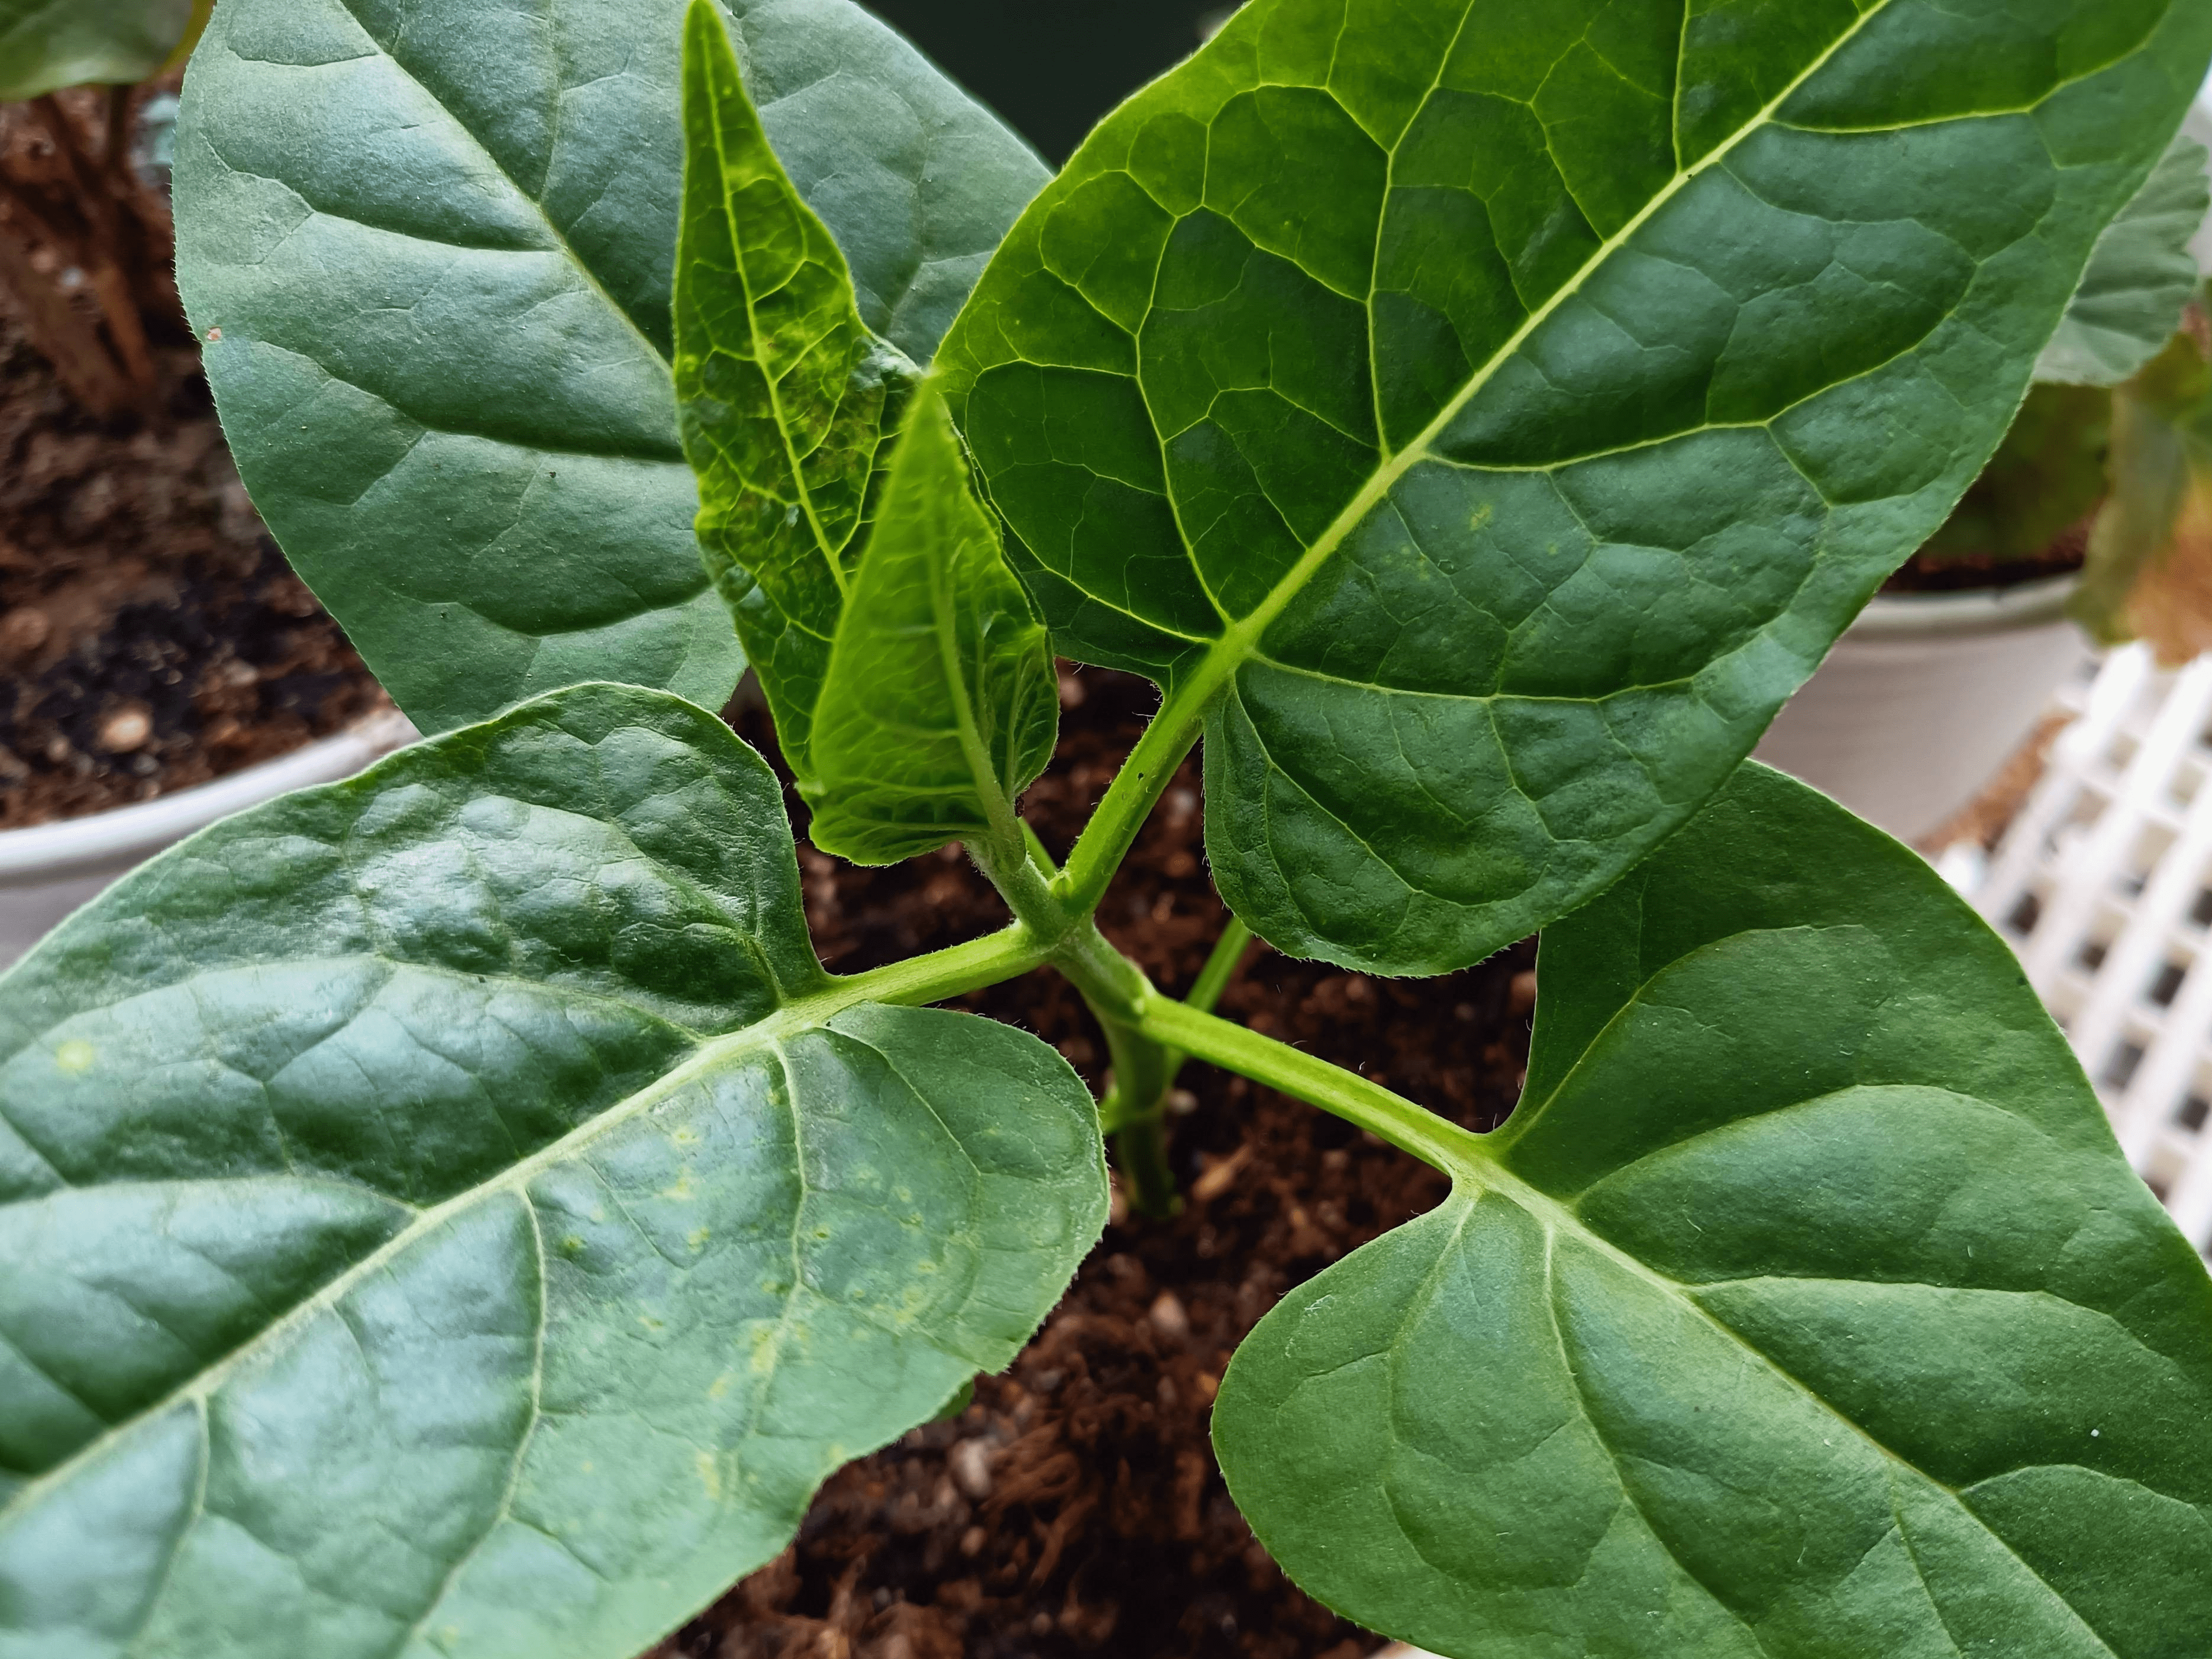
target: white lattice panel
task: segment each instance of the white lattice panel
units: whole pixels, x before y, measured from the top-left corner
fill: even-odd
[[[2019,953],[2030,981],[2069,1039],[2105,1103],[2128,1156],[2193,1242],[2212,1255],[2212,968],[2207,947],[2212,906],[2212,655],[2175,672],[2160,672],[2139,645],[2112,653],[2093,677],[2061,694],[2076,717],[2056,738],[2045,773],[1988,862],[1954,854],[1942,866]]]

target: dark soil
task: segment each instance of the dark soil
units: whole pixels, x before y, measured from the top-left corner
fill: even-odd
[[[1037,1339],[1004,1376],[981,1378],[970,1407],[838,1473],[822,1490],[792,1550],[744,1582],[658,1652],[662,1659],[1045,1659],[1103,1652],[1143,1659],[1355,1659],[1380,1644],[1291,1588],[1237,1514],[1213,1464],[1208,1437],[1209,1406],[1235,1345],[1285,1291],[1355,1247],[1439,1202],[1443,1178],[1334,1118],[1208,1066],[1187,1067],[1170,1150],[1188,1206],[1172,1222],[1117,1217]],[[1377,1079],[1473,1127],[1492,1127],[1511,1106],[1525,1063],[1534,946],[1525,944],[1474,969],[1432,981],[1383,981],[1255,950],[1222,1007],[1235,1018]],[[1007,919],[988,886],[952,853],[885,870],[859,870],[802,848],[809,922],[827,963],[848,972],[975,936]],[[1164,799],[1098,916],[1103,929],[1169,991],[1187,990],[1226,917],[1204,873],[1196,769],[1188,763]],[[1063,731],[1054,767],[1024,807],[1054,855],[1064,854],[1157,700],[1145,682],[1096,670],[1062,676]],[[963,1006],[1035,1030],[1098,1085],[1103,1042],[1073,992],[1043,971],[966,998]],[[748,710],[735,720],[756,746],[775,754],[766,715]]]
[[[2094,514],[2065,530],[2031,558],[2019,558],[1952,552],[1937,556],[1917,551],[1882,585],[1883,592],[1936,592],[2001,588],[2077,571],[2084,562]]]
[[[288,751],[381,705],[384,696],[337,627],[288,568],[252,511],[225,450],[196,354],[188,345],[161,349],[161,403],[155,415],[94,418],[70,397],[5,312],[0,310],[0,830],[90,813],[193,785]]]

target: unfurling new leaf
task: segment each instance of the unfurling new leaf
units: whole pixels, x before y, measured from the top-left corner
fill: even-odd
[[[817,966],[805,933],[790,832],[769,769],[708,712],[655,691],[583,685],[404,752],[355,780],[239,815],[146,866],[78,914],[0,985],[0,1650],[58,1658],[627,1659],[788,1540],[817,1483],[839,1464],[929,1419],[969,1376],[1006,1364],[1052,1304],[1103,1224],[1108,1194],[1091,1099],[1064,1061],[1031,1036],[967,1015],[877,1004]]]
[[[699,480],[698,540],[774,714],[784,757],[802,781],[811,777],[811,728],[842,610],[859,559],[872,480],[915,368],[862,322],[845,259],[835,239],[790,183],[746,95],[738,61],[713,0],[693,0],[684,28],[684,192],[675,291],[676,376],[685,447]]]
[[[960,839],[993,842],[1011,857],[1024,857],[1012,804],[1051,759],[1059,710],[1050,641],[1024,589],[1005,562],[995,523],[973,495],[964,455],[934,381],[912,400],[859,571],[844,609],[811,726],[813,780],[801,786],[814,811],[809,837],[822,849],[863,864],[892,863]]]
[[[1801,785],[1749,765],[1692,823],[1607,895],[1545,934],[1537,1021],[1523,1103],[1493,1138],[1468,1137],[1449,1200],[1305,1283],[1259,1323],[1227,1370],[1212,1423],[1230,1490],[1271,1553],[1306,1590],[1358,1621],[1458,1659],[1529,1659],[1561,1654],[1800,1659],[1992,1652],[2046,1659],[2181,1659],[2212,1623],[2212,1280],[2115,1146],[2100,1105],[2004,945],[1917,856]]]
[[[2149,1],[2049,9],[1874,0],[1718,6],[1576,1],[1498,7],[1458,0],[1258,0],[1188,62],[1109,116],[1012,230],[939,353],[955,415],[1062,653],[1147,673],[1168,688],[1164,719],[1204,723],[1207,853],[1224,897],[1258,933],[1288,951],[1392,973],[1437,973],[1475,961],[1601,891],[1715,790],[1885,575],[1935,528],[1996,444],[2106,221],[2142,186],[2201,79],[2212,9]]]

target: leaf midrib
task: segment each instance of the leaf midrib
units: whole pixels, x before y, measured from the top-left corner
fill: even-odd
[[[642,1088],[501,1172],[425,1210],[372,1252],[298,1302],[224,1357],[111,1426],[50,1469],[26,1483],[0,1510],[0,1526],[25,1513],[142,1425],[183,1402],[209,1398],[238,1371],[310,1319],[336,1306],[347,1294],[407,1249],[485,1199],[509,1191],[528,1203],[528,1182],[543,1171],[568,1160],[603,1136],[644,1115],[688,1085],[757,1051],[779,1050],[783,1043],[822,1026],[848,1008],[881,999],[883,988],[862,975],[785,1005],[766,1018],[737,1032],[702,1043],[688,1058]]]
[[[1455,1189],[1468,1193],[1470,1210],[1488,1192],[1519,1206],[1546,1232],[1547,1264],[1553,1240],[1563,1235],[1641,1280],[1717,1333],[1797,1394],[1811,1401],[1890,1463],[1913,1474],[1950,1498],[1962,1516],[2009,1556],[2112,1659],[2122,1658],[2074,1605],[2015,1551],[2010,1542],[1966,1502],[1960,1489],[1925,1470],[1893,1449],[1706,1308],[1679,1281],[1672,1279],[1593,1230],[1573,1209],[1525,1181],[1502,1163],[1487,1159],[1459,1163],[1453,1171]],[[1613,1449],[1586,1407],[1582,1417],[1611,1457]],[[1566,1355],[1564,1330],[1559,1331],[1563,1361],[1579,1393],[1582,1384]],[[1715,1603],[1748,1631],[1751,1627],[1735,1608],[1714,1595]]]
[[[672,371],[671,356],[653,341],[627,307],[618,301],[555,222],[540,198],[520,183],[479,134],[434,91],[360,15],[353,0],[333,0],[335,3],[374,46],[378,53],[452,122],[455,130],[465,134],[486,162],[516,194],[532,206],[554,246],[586,284],[637,338],[651,357]],[[556,100],[555,140],[548,146],[548,175],[557,161],[558,104]]]
[[[1398,482],[1418,464],[1431,459],[1428,451],[1522,346],[1620,252],[1645,224],[1705,173],[1721,163],[1751,136],[1772,124],[1782,106],[1892,4],[1892,0],[1878,0],[1728,138],[1686,170],[1680,170],[1626,222],[1603,240],[1572,276],[1539,306],[1468,379],[1415,438],[1389,456],[1255,607],[1230,625],[1206,649],[1183,696],[1188,708],[1199,710],[1210,703],[1224,682],[1255,652],[1266,630],[1371,512],[1386,501]]]

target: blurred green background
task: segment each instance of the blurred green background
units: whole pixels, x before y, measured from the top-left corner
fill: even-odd
[[[958,82],[1025,135],[1053,164],[1060,164],[1103,114],[1132,92],[1188,56],[1201,42],[1201,28],[1233,9],[1227,0],[862,0],[865,4],[905,33]]]

